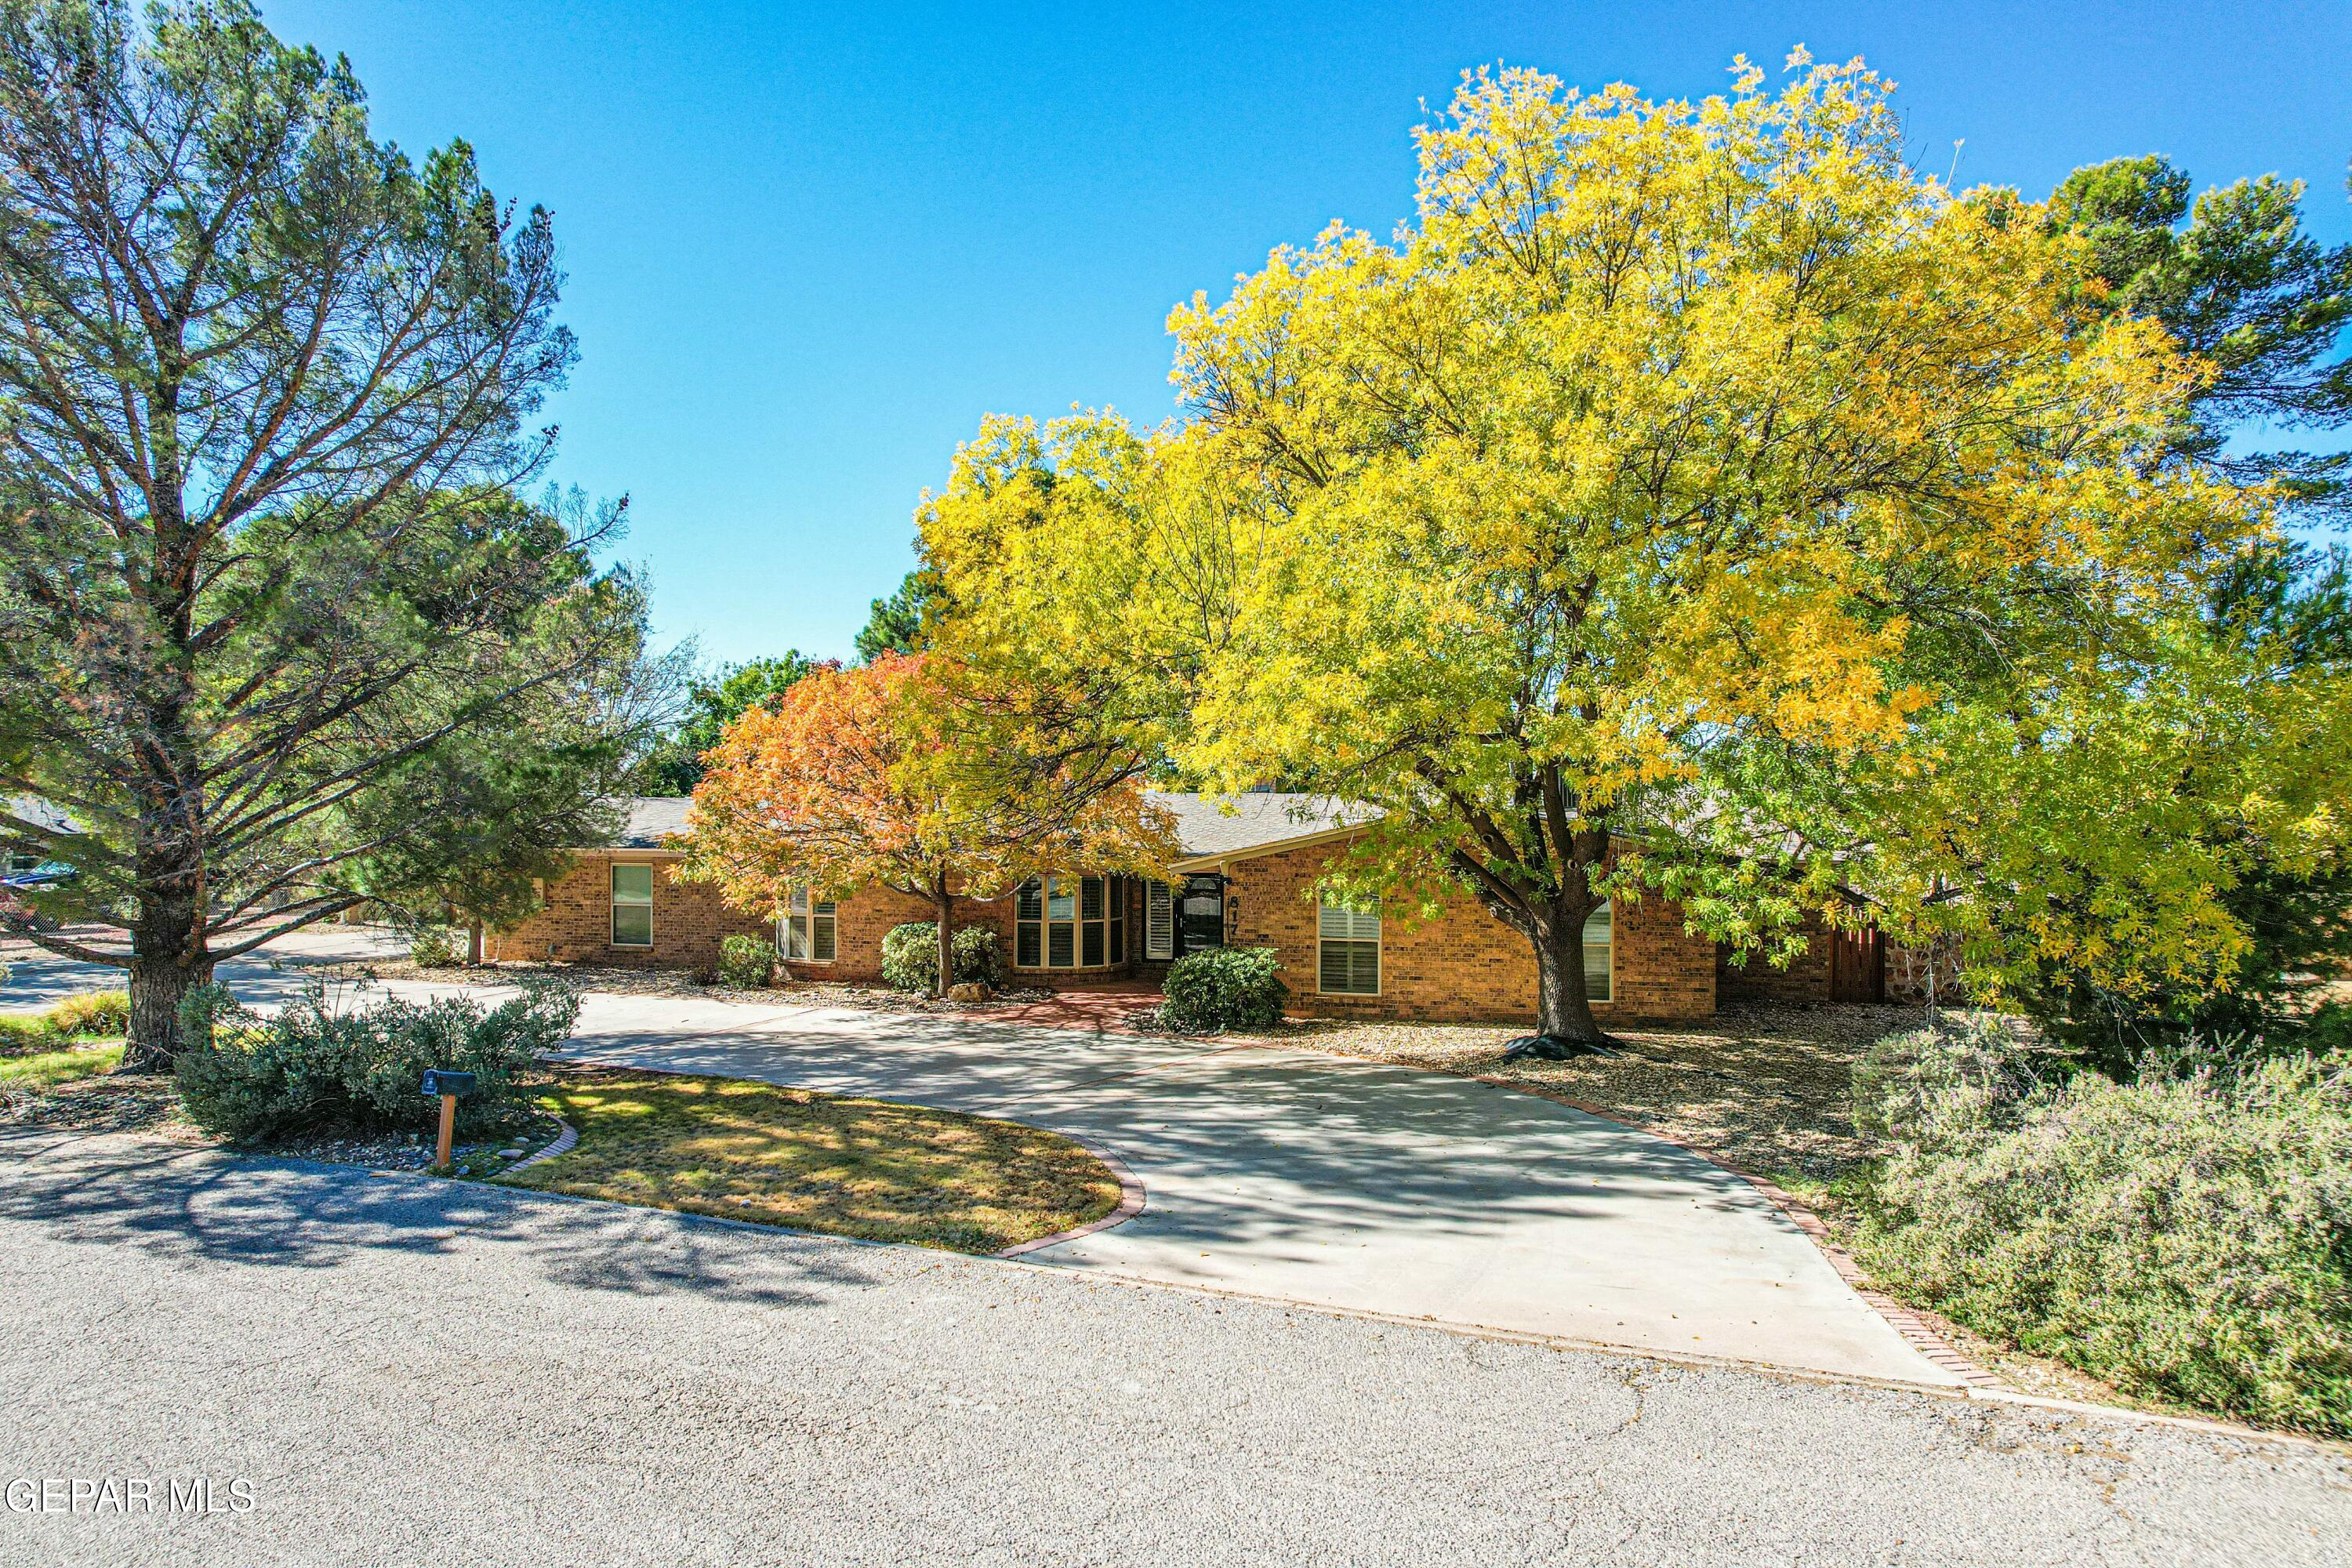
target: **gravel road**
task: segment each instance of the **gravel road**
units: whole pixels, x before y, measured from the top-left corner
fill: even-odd
[[[0,1563],[1128,1563],[2186,1564],[2344,1564],[2352,1536],[2352,1463],[2334,1452],[1904,1392],[1536,1346],[903,1248],[877,1247],[504,1190],[171,1148],[134,1138],[0,1138],[0,1423],[9,1509],[0,1512]],[[93,1482],[82,1512],[18,1511],[42,1479]],[[153,1512],[104,1512],[107,1479],[150,1484]],[[211,1481],[212,1513],[169,1510],[168,1482]]]

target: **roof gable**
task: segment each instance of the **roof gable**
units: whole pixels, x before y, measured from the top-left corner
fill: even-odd
[[[1147,791],[1146,799],[1169,810],[1176,819],[1179,840],[1187,858],[1250,854],[1368,823],[1381,815],[1372,807],[1321,795],[1266,792],[1225,795]]]

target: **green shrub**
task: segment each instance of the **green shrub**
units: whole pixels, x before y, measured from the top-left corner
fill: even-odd
[[[67,998],[49,1008],[45,1016],[57,1033],[68,1037],[97,1036],[112,1037],[128,1032],[130,1004],[127,992],[117,990],[89,993]]]
[[[2352,1058],[2352,1002],[2329,1002],[2315,1009],[2305,1020],[2303,1043],[2309,1053],[2317,1057]]]
[[[993,990],[1001,986],[1003,975],[1003,962],[996,931],[984,927],[959,927],[951,937],[951,964],[954,980],[960,984],[978,984]]]
[[[578,1014],[577,993],[553,984],[529,985],[521,995],[488,1010],[456,997],[419,1005],[397,998],[350,1012],[329,1005],[324,985],[315,981],[275,1015],[263,1016],[239,1006],[218,986],[199,987],[184,1004],[180,1020],[191,1046],[179,1058],[177,1079],[184,1108],[196,1124],[236,1142],[250,1142],[335,1123],[385,1130],[427,1130],[437,1121],[438,1105],[418,1092],[423,1073],[430,1068],[475,1073],[477,1091],[458,1102],[458,1128],[470,1134],[516,1121],[531,1096],[520,1081],[536,1058],[567,1037]]]
[[[1209,1033],[1268,1026],[1279,1021],[1289,990],[1279,977],[1276,952],[1271,948],[1219,948],[1184,956],[1171,966],[1164,982],[1160,1019],[1166,1026],[1183,1033]]]
[[[411,961],[422,969],[457,967],[463,963],[469,951],[467,934],[449,927],[430,926],[422,928],[413,933],[410,940]]]
[[[1919,1120],[1881,1169],[1856,1241],[1864,1262],[1883,1280],[1975,1330],[2076,1366],[2131,1394],[2166,1398],[2227,1415],[2341,1436],[2352,1434],[2352,1067],[2299,1056],[2121,1085],[2090,1071],[1972,1114]]]
[[[1853,1119],[1860,1131],[1886,1139],[1916,1141],[1937,1132],[1977,1125],[2015,1105],[2042,1082],[2034,1057],[2014,1026],[1992,1015],[1954,1016],[1941,1026],[1886,1037],[1872,1044],[1854,1068],[1852,1082]]]
[[[923,921],[899,924],[885,934],[882,949],[882,973],[887,983],[898,988],[919,993],[932,993],[937,984],[936,922]],[[958,927],[951,938],[951,972],[955,984],[979,984],[993,989],[1000,984],[1003,967],[995,931],[988,927]]]
[[[727,936],[721,943],[718,976],[719,983],[737,989],[758,989],[770,984],[779,955],[772,941],[748,933]]]

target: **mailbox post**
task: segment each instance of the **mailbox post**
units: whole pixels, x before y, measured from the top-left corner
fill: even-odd
[[[426,1098],[439,1098],[439,1119],[435,1169],[446,1171],[452,1163],[454,1124],[457,1098],[475,1092],[476,1076],[472,1073],[431,1069],[423,1074],[422,1092]]]

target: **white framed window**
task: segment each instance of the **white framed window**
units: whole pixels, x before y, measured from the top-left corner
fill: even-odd
[[[1324,902],[1318,908],[1318,992],[1328,994],[1376,996],[1380,993],[1381,927],[1378,901],[1360,909]]]
[[[1606,1003],[1612,1000],[1613,951],[1612,906],[1605,902],[1589,916],[1582,931],[1583,963],[1589,1002]]]
[[[617,947],[649,948],[653,946],[653,904],[654,866],[647,863],[614,863],[610,867],[611,945]]]
[[[1144,958],[1148,961],[1169,961],[1174,957],[1175,933],[1175,900],[1171,886],[1155,879],[1146,882],[1144,906]]]
[[[1025,968],[1104,968],[1126,963],[1127,878],[1055,875],[1028,879],[1015,891],[1015,966]]]
[[[834,900],[813,900],[808,888],[793,889],[781,924],[779,949],[785,960],[823,963],[834,963],[837,955],[837,903]]]

